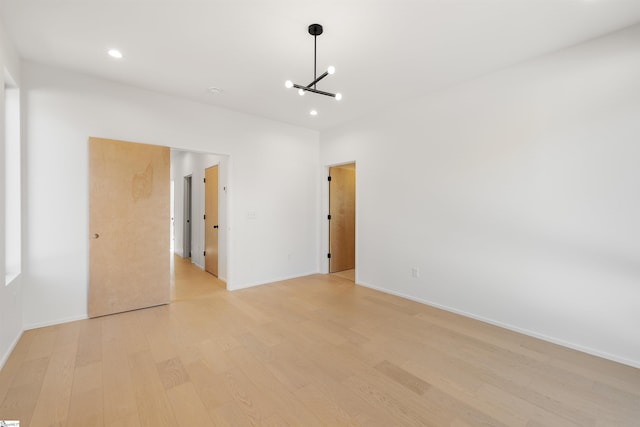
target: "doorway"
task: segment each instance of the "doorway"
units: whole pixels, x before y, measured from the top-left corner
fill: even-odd
[[[172,175],[177,182],[182,182],[186,177],[190,178],[190,198],[187,185],[176,185],[175,204],[174,215],[176,219],[176,254],[188,260],[202,270],[212,271],[221,280],[225,282],[229,279],[228,273],[229,233],[228,197],[230,156],[223,154],[215,154],[173,149],[171,153],[172,165]],[[216,187],[211,180],[215,178],[206,176],[207,168],[211,174],[213,166],[217,166],[217,209],[213,209],[217,214],[217,220],[206,211],[212,212],[212,208],[206,206],[206,189],[212,190]],[[217,243],[211,249],[207,248],[205,232],[210,230],[217,230]],[[205,266],[211,261],[205,260],[206,255],[214,255],[217,247],[217,271]],[[190,209],[190,232],[185,232],[189,211]],[[189,244],[190,253],[183,249],[185,244]],[[217,224],[219,228],[212,228]]]
[[[329,167],[329,213],[328,217],[329,229],[328,259],[329,263],[329,272],[348,276],[351,280],[355,280],[356,256],[355,246],[356,222],[356,163],[350,163]]]
[[[192,197],[192,175],[184,176],[183,207],[183,258],[191,258],[191,231]]]

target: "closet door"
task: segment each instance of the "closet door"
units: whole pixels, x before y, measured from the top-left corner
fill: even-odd
[[[329,265],[329,271],[332,273],[355,268],[355,210],[356,206],[355,199],[355,181],[356,177],[355,165],[351,168],[344,167],[330,167],[329,198],[329,210],[330,214],[329,227],[329,250],[330,254]]]

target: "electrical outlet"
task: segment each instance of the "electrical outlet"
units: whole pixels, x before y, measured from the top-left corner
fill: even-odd
[[[414,278],[414,279],[419,277],[419,268],[417,267],[412,267],[411,270],[411,277]]]

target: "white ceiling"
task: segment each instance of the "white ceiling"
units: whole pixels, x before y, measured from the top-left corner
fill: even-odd
[[[152,90],[315,129],[326,129],[401,100],[422,95],[458,82],[640,22],[640,0],[314,0],[0,0],[0,12],[9,36],[23,58],[57,66]],[[318,89],[343,93],[343,101],[313,94],[298,96],[294,89],[284,89],[286,79],[305,85],[313,79],[313,37],[307,33],[307,25],[318,22],[324,26],[324,34],[318,38],[318,74],[333,64],[338,72],[319,83]],[[107,49],[116,47],[122,51],[125,59],[115,60],[106,55]],[[206,89],[212,86],[223,88],[222,94],[213,95]],[[320,113],[315,118],[308,114],[313,107]]]

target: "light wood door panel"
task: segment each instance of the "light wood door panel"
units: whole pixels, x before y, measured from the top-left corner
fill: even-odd
[[[90,318],[168,303],[170,298],[170,148],[128,142],[94,138],[89,139],[90,166],[90,277],[88,311]]]
[[[218,212],[218,165],[205,169],[205,270],[218,277],[218,243],[219,235]]]
[[[331,180],[329,186],[329,209],[331,217],[329,224],[329,245],[331,257],[329,261],[329,272],[336,272],[355,268],[355,168],[331,167],[330,172]]]

